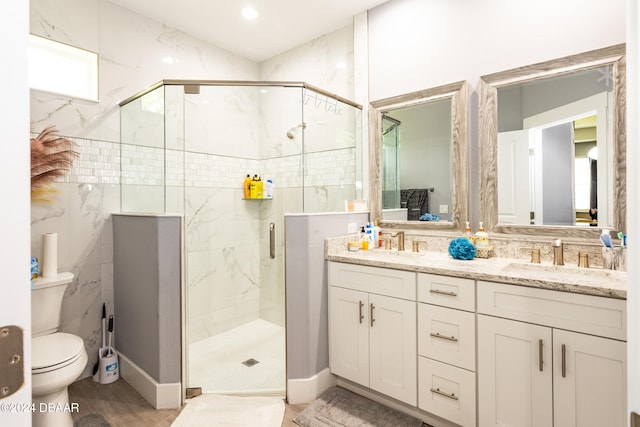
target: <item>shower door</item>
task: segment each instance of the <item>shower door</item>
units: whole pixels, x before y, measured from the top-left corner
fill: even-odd
[[[301,123],[301,88],[253,86],[200,86],[199,93],[183,94],[184,196],[186,302],[185,306],[186,370],[186,388],[201,388],[203,393],[285,395],[286,387],[283,211],[299,209],[295,204],[301,198],[287,188],[287,173],[295,173],[295,166],[300,164],[300,141],[295,123]],[[244,199],[243,181],[247,174],[275,181],[273,199]]]

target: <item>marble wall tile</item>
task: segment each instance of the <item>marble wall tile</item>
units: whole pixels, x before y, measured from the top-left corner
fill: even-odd
[[[200,95],[185,95],[185,149],[189,151],[227,156],[258,159],[260,155],[259,112],[259,87],[223,86],[208,86],[200,88]]]
[[[263,61],[260,65],[260,79],[274,81],[283,80],[307,82],[330,92],[338,94],[348,99],[354,99],[353,64],[354,49],[353,36],[353,26],[350,25],[342,29],[320,37],[302,45]],[[345,66],[340,68],[335,66],[340,63]]]

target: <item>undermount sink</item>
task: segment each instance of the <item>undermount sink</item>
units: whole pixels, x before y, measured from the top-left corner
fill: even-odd
[[[605,279],[618,278],[620,272],[618,271],[599,268],[580,268],[576,266],[566,265],[561,266],[550,264],[544,264],[512,262],[501,268],[503,272],[519,273],[524,274],[528,273],[533,274],[541,274],[559,276],[564,276],[568,275],[575,276],[583,276],[593,278],[600,278]]]

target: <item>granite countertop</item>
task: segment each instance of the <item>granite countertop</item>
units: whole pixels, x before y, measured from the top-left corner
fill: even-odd
[[[450,276],[503,283],[621,299],[626,299],[627,272],[597,268],[580,268],[570,265],[556,266],[549,263],[533,264],[521,259],[499,258],[464,260],[455,260],[445,253],[439,252],[415,252],[378,249],[367,251],[350,252],[344,249],[335,248],[327,248],[326,259],[332,261]]]

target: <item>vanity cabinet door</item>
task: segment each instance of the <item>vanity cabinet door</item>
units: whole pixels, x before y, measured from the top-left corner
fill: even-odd
[[[368,293],[330,286],[329,291],[329,360],[331,372],[335,374],[365,386],[369,387],[369,306]]]
[[[620,341],[572,332],[554,329],[553,333],[554,381],[554,426],[577,427],[626,426],[626,344]]]
[[[416,302],[409,301],[373,294],[369,294],[370,351],[370,387],[375,390],[413,406],[417,405],[417,377],[416,356],[417,352],[416,335]]]
[[[552,329],[547,327],[487,316],[478,315],[478,367],[477,371],[478,385],[479,426],[542,427],[553,425],[552,377]]]

